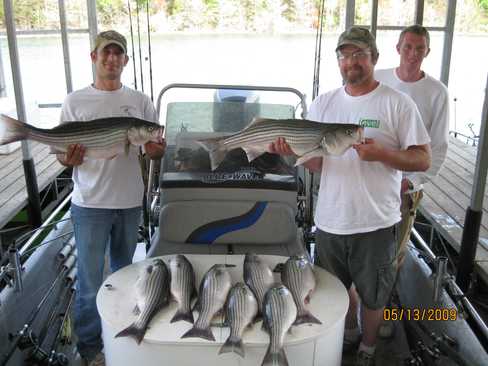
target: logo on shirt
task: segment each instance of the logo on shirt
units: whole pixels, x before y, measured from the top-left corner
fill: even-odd
[[[363,127],[374,128],[379,128],[380,124],[380,122],[379,120],[371,119],[361,118],[359,122],[359,125]]]
[[[127,116],[132,117],[134,116],[135,107],[134,106],[126,105],[122,105],[120,108],[122,112],[123,113]]]

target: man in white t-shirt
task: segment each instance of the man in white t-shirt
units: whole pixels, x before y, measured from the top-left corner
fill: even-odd
[[[346,318],[345,341],[361,343],[356,357],[358,365],[373,365],[377,331],[382,320],[384,307],[388,300],[396,276],[396,225],[400,220],[400,199],[401,171],[426,171],[430,165],[429,137],[414,102],[407,96],[379,83],[372,75],[379,55],[374,38],[366,28],[353,27],[340,35],[336,50],[339,68],[345,83],[344,87],[333,90],[316,98],[310,108],[308,118],[316,121],[342,123],[358,123],[364,127],[365,141],[351,149],[341,156],[326,156],[312,159],[305,163],[305,168],[322,173],[315,215],[316,232],[316,248],[320,265],[338,276],[348,290],[350,303]],[[283,138],[279,139],[270,146],[268,151],[286,155],[294,154]],[[362,338],[360,333],[357,314],[360,301],[362,309]]]
[[[67,153],[57,155],[59,161],[66,166],[73,167],[73,180],[74,184],[71,209],[77,252],[78,281],[75,308],[75,331],[78,338],[78,350],[85,364],[92,366],[104,365],[104,358],[102,353],[101,324],[96,305],[96,294],[103,280],[104,259],[107,246],[110,257],[111,270],[115,271],[131,263],[136,246],[144,189],[138,157],[138,148],[131,146],[127,155],[121,154],[110,160],[100,160],[84,157],[85,149],[82,145],[76,144],[69,147]],[[152,102],[146,95],[124,86],[121,82],[121,74],[128,61],[126,38],[115,31],[104,31],[97,36],[95,46],[90,55],[96,70],[95,81],[92,85],[68,95],[62,105],[61,122],[86,121],[109,117],[129,116],[156,122],[158,118]],[[161,144],[150,142],[144,145],[145,152],[152,160],[163,157],[165,146],[164,140]]]
[[[408,242],[415,218],[416,209],[422,197],[422,186],[437,175],[446,157],[449,138],[449,102],[448,91],[445,85],[424,72],[421,68],[423,61],[430,51],[430,38],[428,30],[420,25],[412,25],[401,31],[396,49],[400,56],[400,65],[396,68],[376,70],[374,75],[376,79],[382,83],[407,94],[413,99],[418,108],[425,126],[431,138],[432,164],[428,171],[420,173],[405,173],[402,182],[402,193],[401,214],[402,218],[399,229],[399,265],[403,260],[405,249]]]

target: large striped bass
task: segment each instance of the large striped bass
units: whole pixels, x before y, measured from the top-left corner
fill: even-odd
[[[195,287],[195,274],[192,265],[184,255],[179,254],[169,260],[169,264],[171,275],[171,296],[177,301],[178,305],[177,311],[171,320],[171,323],[182,320],[189,322],[193,324],[194,322],[193,314],[191,308],[191,299],[198,294]]]
[[[246,284],[239,282],[232,287],[227,300],[226,313],[226,322],[230,327],[230,334],[226,341],[220,349],[219,354],[231,352],[234,352],[244,358],[245,356],[244,348],[242,342],[242,336],[245,329],[251,325],[258,311],[258,303],[252,291]]]
[[[281,278],[283,283],[291,292],[296,305],[298,313],[294,325],[305,323],[309,323],[322,324],[321,321],[311,314],[307,308],[310,301],[310,298],[316,286],[316,282],[311,263],[309,261],[305,256],[301,255],[302,256],[291,256],[284,265],[281,274]]]
[[[263,317],[265,329],[269,332],[270,342],[261,366],[288,366],[288,361],[283,348],[285,334],[291,327],[297,315],[297,308],[290,292],[283,284],[268,290],[263,301]]]
[[[287,120],[269,119],[255,119],[247,127],[237,133],[227,136],[196,140],[209,152],[212,170],[216,169],[224,159],[227,152],[237,148],[242,148],[246,153],[249,162],[268,151],[269,145],[280,137],[284,138],[291,148],[299,157],[295,163],[299,166],[313,157],[327,155],[341,155],[354,144],[361,143],[363,129],[359,125],[353,124],[331,123],[323,123],[306,120],[292,119]]]
[[[170,296],[170,273],[164,261],[160,259],[154,259],[151,264],[145,267],[135,284],[136,294],[136,305],[133,312],[139,317],[128,327],[118,333],[115,337],[123,337],[128,336],[133,337],[140,345],[150,321],[159,309],[168,304]]]
[[[250,253],[246,254],[243,266],[243,275],[245,283],[251,288],[258,302],[258,315],[262,315],[262,306],[264,297],[269,288],[271,288],[275,282],[272,270],[269,267],[258,255]]]
[[[214,341],[216,340],[210,328],[211,320],[217,313],[223,309],[229,292],[231,288],[232,284],[231,276],[227,269],[225,264],[216,264],[210,268],[204,276],[200,287],[199,298],[199,315],[192,328],[184,334],[181,338],[198,337],[209,340]]]
[[[129,145],[140,146],[150,141],[155,142],[161,142],[163,137],[163,127],[156,123],[132,117],[115,117],[98,119],[89,121],[67,122],[50,129],[44,129],[38,128],[5,115],[0,115],[0,145],[22,140],[33,140],[50,146],[53,153],[65,153],[69,145],[80,144],[86,148],[85,156],[97,159],[110,159],[121,153],[128,153]]]

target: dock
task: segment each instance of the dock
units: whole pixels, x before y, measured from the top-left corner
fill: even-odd
[[[20,148],[6,155],[0,155],[0,228],[4,227],[11,220],[27,205],[28,199],[24,174],[22,155],[22,151]],[[57,160],[54,154],[50,154],[50,148],[46,145],[35,142],[29,142],[35,165],[39,191],[43,190],[57,178],[62,173],[65,168]]]
[[[419,208],[421,213],[453,248],[459,253],[460,249],[466,210],[470,204],[477,153],[477,148],[469,145],[451,136],[446,160],[438,176],[424,186],[424,195]],[[488,205],[487,194],[485,189],[482,219],[478,246],[475,261],[475,269],[484,281],[488,283],[488,217],[487,213]]]

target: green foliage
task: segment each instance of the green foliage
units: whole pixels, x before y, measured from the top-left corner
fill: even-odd
[[[292,0],[282,0],[282,4],[284,9],[282,12],[282,16],[286,19],[291,22],[295,22],[297,19],[297,11],[295,2]]]
[[[122,18],[127,17],[127,5],[126,1],[120,0],[96,0],[98,21],[104,25],[111,26],[118,22]]]
[[[479,0],[480,7],[486,12],[488,13],[488,0]],[[487,13],[486,15],[488,15]]]

